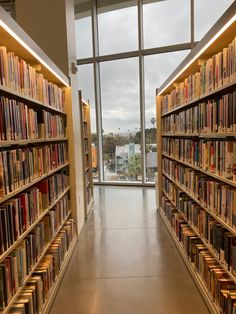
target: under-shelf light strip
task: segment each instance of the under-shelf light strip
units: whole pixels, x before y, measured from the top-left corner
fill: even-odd
[[[23,41],[12,29],[1,20],[0,21],[0,26],[1,26],[15,39],[29,52],[41,63],[52,73],[66,86],[68,87],[69,85],[66,81],[49,66],[38,54]]]
[[[175,80],[191,65],[195,60],[199,58],[199,57],[214,41],[231,25],[236,21],[236,14],[217,32],[208,42],[193,58],[181,69],[179,73],[175,75],[175,76],[162,90],[158,92],[158,96],[160,96]]]

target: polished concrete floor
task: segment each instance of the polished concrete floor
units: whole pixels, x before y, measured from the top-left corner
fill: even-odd
[[[154,189],[113,187],[100,187],[95,189],[95,207],[80,236],[78,244],[51,310],[50,314],[78,314],[187,314],[209,314],[208,310],[161,220],[155,209],[155,194]]]

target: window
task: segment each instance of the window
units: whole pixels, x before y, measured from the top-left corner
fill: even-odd
[[[156,88],[160,87],[181,61],[185,58],[189,51],[182,51],[145,56],[144,61],[145,88],[145,143],[146,165],[146,182],[153,182],[155,173],[157,170],[157,157],[156,150],[157,152],[156,139]]]
[[[176,44],[190,42],[190,0],[165,0],[151,3],[147,3],[151,1],[144,1],[143,10],[144,38],[144,48],[150,48]]]
[[[76,43],[76,49],[77,57],[78,59],[92,57],[93,53],[92,42],[92,30],[91,11],[89,15],[90,16],[85,17],[75,20]]]
[[[99,42],[99,54],[103,55],[121,52],[134,50],[138,50],[138,28],[137,5],[132,7],[124,8],[103,13],[98,14],[98,20]]]
[[[141,161],[140,138],[140,116],[139,93],[139,79],[138,58],[132,58],[106,62],[102,62],[100,66],[101,74],[101,88],[102,110],[103,144],[104,177],[105,181],[137,181],[142,180],[141,173]]]
[[[92,64],[88,64],[84,65],[80,65],[78,68],[78,89],[82,91],[82,96],[84,100],[90,104],[90,121],[91,125],[92,147],[92,161],[93,173],[94,181],[98,181],[98,168],[97,151],[98,147],[97,142],[96,118],[95,102],[94,85],[93,66]]]
[[[204,36],[220,17],[234,1],[234,0],[201,0],[195,0],[195,41],[199,41]]]

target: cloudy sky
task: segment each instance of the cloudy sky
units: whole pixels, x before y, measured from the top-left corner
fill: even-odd
[[[119,60],[100,63],[103,129],[105,133],[134,131],[140,129],[139,104],[139,81],[138,58]],[[182,43],[190,41],[190,0],[168,0],[143,5],[144,25],[144,48],[150,48]],[[100,14],[98,18],[100,55],[109,54],[126,51],[137,50],[138,46],[137,20],[137,6]],[[144,58],[145,74],[145,115],[146,127],[151,127],[151,118],[155,116],[155,91],[165,80],[190,51],[181,51],[149,56]],[[195,0],[195,40],[199,40],[234,0]],[[77,58],[92,57],[92,49],[91,16],[76,21],[77,41]],[[95,118],[93,72],[92,64],[79,66],[79,87],[82,91],[83,98],[90,101],[92,109],[92,131],[96,130]]]

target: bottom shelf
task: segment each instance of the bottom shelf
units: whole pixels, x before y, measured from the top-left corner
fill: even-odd
[[[87,219],[89,215],[91,210],[94,203],[94,200],[92,196],[90,200],[90,201],[86,208],[86,217]]]
[[[192,265],[191,265],[185,252],[177,238],[177,237],[172,230],[172,229],[164,214],[163,215],[162,210],[158,210],[159,213],[166,227],[176,246],[187,268],[195,282],[195,283],[199,290],[208,308],[212,314],[219,314],[220,312],[216,305],[213,303],[212,298],[198,273],[195,270]]]
[[[42,310],[40,314],[44,314],[49,313],[51,307],[58,291],[59,287],[64,275],[75,248],[78,240],[77,236],[75,236],[71,243],[70,247],[63,262],[62,268],[61,269],[56,280],[55,284],[52,286],[50,295],[48,299],[44,305]]]

